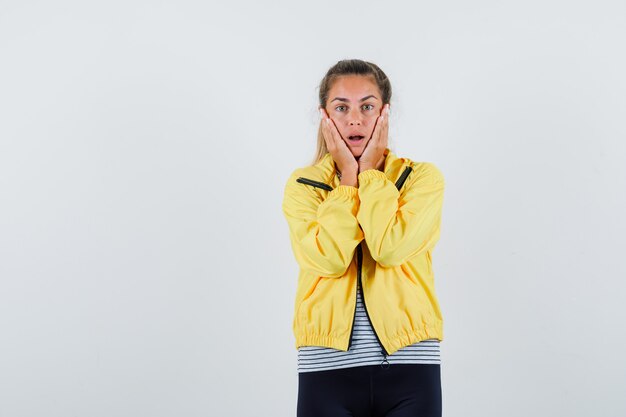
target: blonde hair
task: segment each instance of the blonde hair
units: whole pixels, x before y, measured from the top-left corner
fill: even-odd
[[[329,69],[319,85],[319,106],[325,108],[327,103],[329,91],[337,78],[347,75],[361,75],[371,77],[379,88],[383,105],[390,102],[392,91],[390,82],[386,75],[376,64],[358,59],[348,59],[339,61]],[[326,146],[322,131],[321,122],[318,129],[316,153],[311,164],[313,165],[317,163],[329,152]]]

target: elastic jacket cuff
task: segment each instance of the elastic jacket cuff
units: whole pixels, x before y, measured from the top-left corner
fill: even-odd
[[[387,179],[387,177],[385,173],[376,169],[372,168],[373,169],[368,169],[359,173],[358,176],[358,180],[360,184],[361,181],[365,181],[373,179]]]
[[[326,198],[328,198],[336,196],[345,196],[351,198],[357,197],[358,195],[358,188],[354,186],[348,185],[339,185],[331,191],[329,193]]]

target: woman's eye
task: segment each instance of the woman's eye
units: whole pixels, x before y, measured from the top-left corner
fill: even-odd
[[[372,110],[374,106],[375,105],[369,104],[367,104],[362,106],[364,109],[365,110]],[[337,106],[335,109],[338,111],[345,111],[343,110],[347,107],[345,106]]]

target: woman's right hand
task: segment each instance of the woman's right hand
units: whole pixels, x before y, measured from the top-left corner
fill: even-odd
[[[326,146],[329,151],[339,170],[342,174],[342,179],[345,173],[358,173],[359,167],[357,160],[354,157],[347,145],[343,140],[333,121],[327,114],[324,108],[320,108],[322,132],[325,140]]]

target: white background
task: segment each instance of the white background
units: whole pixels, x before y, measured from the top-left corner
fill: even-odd
[[[445,320],[441,354],[444,416],[624,416],[626,376],[624,222],[626,178],[626,4],[621,1],[336,2],[126,1],[0,1],[0,415],[4,417],[41,416],[296,416],[297,356],[291,327],[297,272],[281,207],[283,188],[289,173],[313,159],[317,129],[317,86],[327,69],[342,58],[360,58],[377,63],[392,81],[390,147],[400,156],[436,163],[447,179],[441,239],[433,254],[437,293]]]

